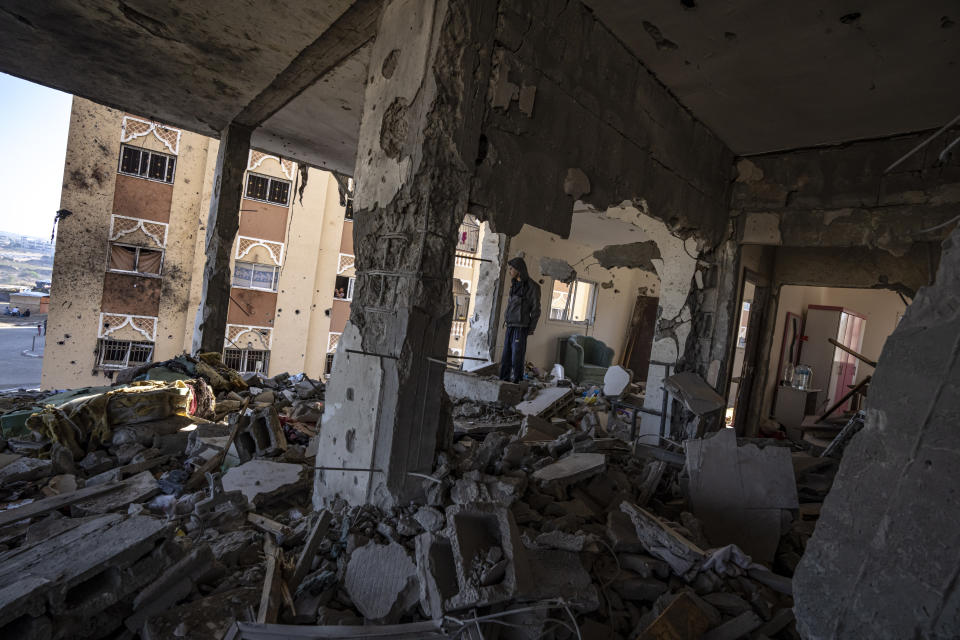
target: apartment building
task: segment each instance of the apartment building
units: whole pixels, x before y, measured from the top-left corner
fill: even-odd
[[[216,140],[76,98],[73,103],[57,232],[42,383],[47,389],[109,384],[116,370],[151,361],[164,360],[190,350],[202,285],[206,226],[218,147]],[[232,278],[223,361],[242,372],[305,372],[312,377],[329,376],[338,341],[347,320],[355,284],[351,182],[251,148],[249,155],[239,225],[231,259]],[[450,340],[451,354],[461,355],[476,282],[476,257],[480,226],[468,219],[461,229],[454,294],[456,316]]]

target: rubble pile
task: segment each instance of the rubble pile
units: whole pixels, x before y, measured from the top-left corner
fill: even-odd
[[[122,385],[8,402],[13,412],[33,403],[25,432],[4,432],[0,456],[0,637],[31,639],[89,638],[202,639],[295,635],[283,625],[322,627],[314,637],[447,638],[795,638],[789,577],[810,532],[837,461],[792,452],[801,501],[796,513],[775,503],[779,542],[773,570],[752,560],[736,544],[710,545],[705,532],[712,529],[692,513],[687,485],[710,468],[689,469],[690,452],[675,444],[641,448],[606,432],[608,402],[597,389],[568,388],[535,376],[518,389],[494,390],[495,401],[453,397],[455,434],[423,482],[422,500],[383,511],[371,505],[351,506],[337,500],[319,513],[312,508],[313,437],[321,426],[324,386],[302,375],[239,376],[209,357],[181,358],[124,372]],[[745,449],[740,456],[764,456]],[[514,396],[516,409],[502,400]]]

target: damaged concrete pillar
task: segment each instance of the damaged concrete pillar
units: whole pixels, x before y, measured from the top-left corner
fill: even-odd
[[[504,268],[509,244],[509,236],[492,232],[488,223],[484,222],[480,252],[481,261],[478,267],[478,278],[474,302],[473,316],[470,321],[470,330],[467,335],[464,355],[470,358],[484,358],[487,362],[476,360],[467,360],[463,368],[470,370],[484,366],[489,362],[497,361],[496,346],[499,326],[500,308],[505,272]]]
[[[244,176],[247,164],[252,128],[232,123],[221,133],[207,226],[204,274],[202,288],[201,303],[197,313],[192,349],[193,353],[222,351],[226,327],[231,285],[230,257],[238,228]]]
[[[458,227],[464,216],[478,150],[495,16],[481,0],[394,0],[385,4],[371,55],[357,157],[354,238],[358,279],[349,320],[339,343],[319,441],[314,502],[319,506],[339,496],[354,504],[370,502],[384,506],[412,499],[420,492],[423,480],[409,473],[428,473],[432,468],[437,441],[450,424],[443,382],[452,313],[452,276]]]
[[[956,589],[960,566],[960,502],[955,491],[960,478],[960,450],[957,424],[960,413],[960,296],[960,230],[955,230],[944,244],[941,262],[934,285],[921,289],[883,348],[869,391],[866,424],[845,450],[840,468],[793,580],[798,630],[804,638],[955,638],[960,624],[960,590]]]

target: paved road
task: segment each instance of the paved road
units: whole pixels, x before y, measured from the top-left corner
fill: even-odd
[[[0,325],[0,390],[23,387],[31,388],[39,386],[41,376],[42,358],[22,356],[22,351],[32,348],[32,337],[38,334],[35,326],[31,327],[27,326],[21,327],[6,325]]]

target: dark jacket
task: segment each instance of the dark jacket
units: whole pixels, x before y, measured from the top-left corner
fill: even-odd
[[[504,319],[507,327],[526,327],[529,333],[533,332],[537,325],[541,311],[540,301],[541,295],[540,286],[529,277],[526,265],[522,258],[514,258],[507,263],[519,272],[519,280],[512,280]]]

